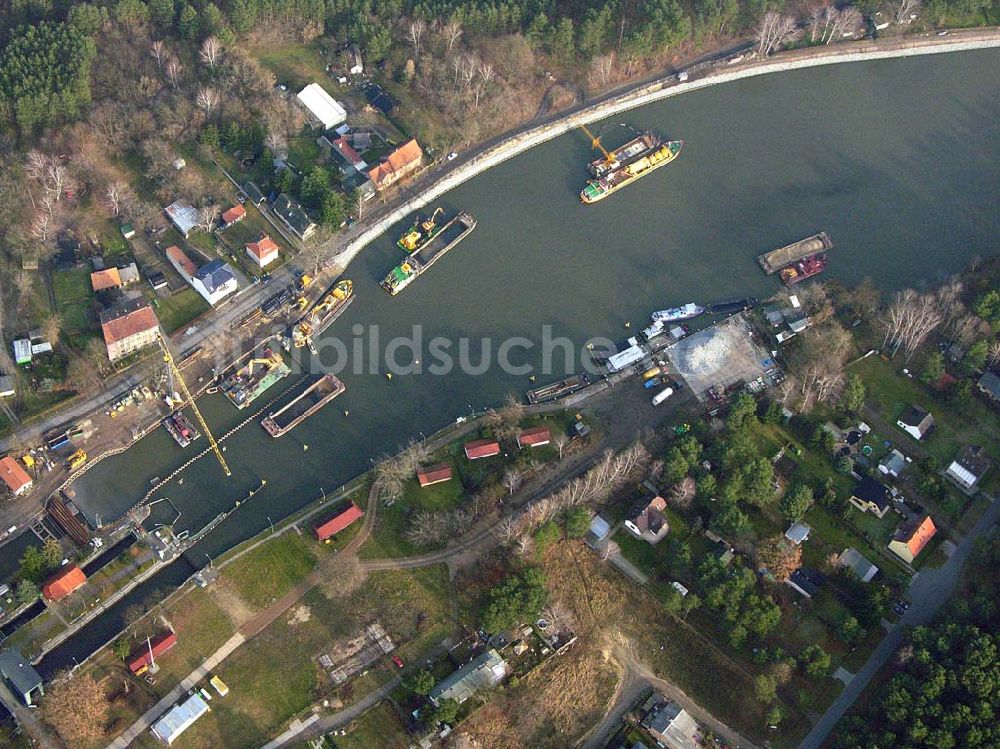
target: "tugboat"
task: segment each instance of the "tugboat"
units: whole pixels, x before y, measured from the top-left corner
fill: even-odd
[[[705,312],[705,307],[693,303],[689,303],[684,305],[655,312],[651,316],[653,321],[666,323],[687,320],[699,316]]]
[[[443,209],[439,207],[433,212],[429,218],[423,219],[418,215],[409,230],[398,239],[397,246],[402,250],[410,254],[417,251],[433,238],[443,227],[436,224],[436,219]]]
[[[807,257],[791,264],[783,268],[779,271],[781,280],[787,285],[793,285],[805,280],[822,272],[827,266],[827,256],[821,252]]]
[[[187,447],[192,441],[196,440],[201,436],[199,432],[183,414],[181,410],[169,415],[162,420],[162,424],[166,430],[182,448]]]
[[[442,226],[431,240],[423,244],[402,263],[389,272],[380,284],[390,295],[396,295],[420,275],[428,269],[474,230],[477,222],[469,213],[462,211]]]

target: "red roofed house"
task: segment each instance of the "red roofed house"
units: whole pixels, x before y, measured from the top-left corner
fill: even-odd
[[[113,362],[133,352],[155,343],[158,331],[158,318],[144,298],[138,297],[101,312],[100,321],[109,359]]]
[[[530,447],[538,447],[550,444],[550,430],[545,427],[535,427],[528,429],[522,430],[517,439],[519,448]]]
[[[391,153],[378,165],[368,171],[368,176],[377,190],[383,190],[416,170],[420,167],[422,159],[422,152],[419,145],[415,139],[411,139]]]
[[[136,674],[140,674],[147,670],[152,661],[172,648],[177,642],[176,634],[171,630],[158,635],[150,640],[142,643],[130,658],[128,665],[131,671]]]
[[[345,163],[359,171],[366,169],[368,165],[355,150],[346,140],[342,135],[330,143]]]
[[[31,490],[33,483],[30,476],[12,456],[6,456],[0,462],[0,476],[14,495],[19,496]]]
[[[921,518],[914,519],[899,527],[888,547],[892,551],[907,562],[912,563],[929,541],[936,533],[936,527],[931,517],[928,515]]]
[[[65,566],[42,586],[42,595],[50,601],[59,601],[72,593],[85,584],[87,578],[83,571],[76,564]]]
[[[92,285],[93,291],[97,292],[109,289],[118,288],[123,285],[118,268],[110,268],[91,273],[90,277]]]
[[[242,220],[246,215],[246,211],[243,205],[237,205],[228,209],[222,213],[222,217],[223,227],[228,227]]]
[[[417,476],[420,486],[424,487],[451,480],[452,476],[452,470],[450,466],[446,464],[440,464],[432,466],[418,469]]]
[[[637,508],[624,522],[625,527],[636,536],[654,545],[660,541],[669,532],[669,524],[664,513],[667,506],[666,502],[661,496],[656,496],[645,505]]]
[[[197,267],[191,259],[178,247],[173,245],[166,248],[165,253],[168,259],[174,267],[185,279],[189,284],[198,271]]]
[[[319,541],[326,541],[344,529],[363,516],[364,512],[352,502],[335,515],[318,526],[314,529]]]
[[[258,241],[245,244],[245,250],[250,257],[259,267],[263,268],[272,262],[276,261],[279,256],[279,247],[268,235],[263,234]]]
[[[479,440],[465,443],[464,448],[467,459],[472,460],[495,456],[500,453],[500,446],[497,441],[490,439]]]

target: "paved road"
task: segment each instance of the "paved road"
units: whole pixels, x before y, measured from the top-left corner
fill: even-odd
[[[916,576],[909,588],[910,609],[892,627],[865,664],[800,744],[799,749],[820,749],[839,720],[851,707],[874,676],[894,654],[903,643],[906,628],[927,624],[952,595],[960,576],[962,568],[970,553],[976,540],[990,531],[1000,518],[1000,502],[994,501],[959,544],[949,560],[939,569],[925,569]]]

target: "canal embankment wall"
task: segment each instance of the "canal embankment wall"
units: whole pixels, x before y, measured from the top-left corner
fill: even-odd
[[[742,79],[775,73],[835,64],[976,50],[1000,47],[1000,28],[950,31],[946,36],[924,35],[887,40],[872,40],[842,43],[782,52],[764,60],[746,59],[747,54],[737,53],[731,57],[695,65],[688,69],[689,79],[682,82],[672,73],[573,111],[555,121],[516,133],[491,146],[381,218],[340,250],[333,261],[344,269],[363,248],[387,231],[391,226],[465,182],[526,151],[583,125],[674,96]]]

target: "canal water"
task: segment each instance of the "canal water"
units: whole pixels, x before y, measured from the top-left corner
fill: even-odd
[[[437,336],[471,341],[471,362],[480,363],[483,337],[492,340],[493,349],[510,336],[525,336],[535,347],[514,349],[514,363],[540,364],[544,325],[579,346],[592,335],[619,340],[647,320],[650,311],[691,301],[707,302],[748,295],[769,296],[779,284],[759,271],[756,255],[823,229],[835,241],[826,277],[855,283],[867,276],[886,289],[933,284],[995,248],[1000,222],[1000,132],[1000,83],[996,50],[828,66],[749,79],[665,100],[595,126],[610,147],[632,137],[620,123],[686,140],[678,161],[592,207],[577,201],[586,163],[594,157],[587,137],[573,132],[525,153],[452,191],[443,202],[449,212],[465,208],[479,220],[471,236],[395,298],[378,289],[378,281],[402,256],[394,243],[402,225],[365,250],[349,269],[358,299],[324,337],[384,343],[421,325],[425,347],[414,358],[429,366],[428,341]],[[531,386],[526,375],[504,373],[494,365],[483,374],[398,375],[342,373],[348,392],[286,436],[274,441],[254,423],[224,442],[233,477],[227,479],[209,454],[159,491],[180,513],[177,529],[198,529],[266,479],[267,485],[200,543],[198,557],[221,551],[365,470],[373,457]],[[110,521],[141,498],[153,477],[166,476],[205,443],[204,439],[182,452],[162,429],[123,454],[103,462],[76,482],[77,504],[88,513]],[[247,416],[216,394],[200,401],[210,425],[220,434]],[[561,353],[551,375],[538,374],[538,384],[565,373]],[[270,395],[295,381],[287,377]]]

